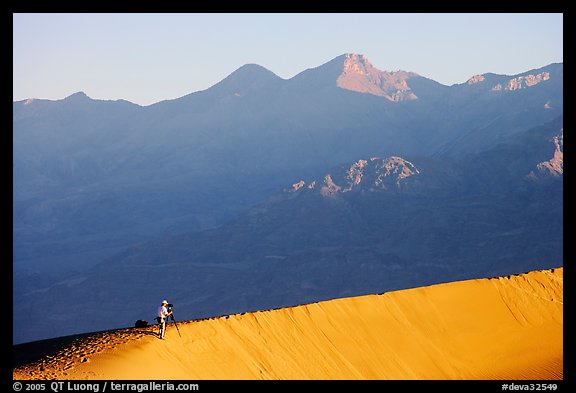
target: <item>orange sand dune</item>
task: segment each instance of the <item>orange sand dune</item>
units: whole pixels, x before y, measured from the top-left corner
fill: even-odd
[[[86,336],[69,343],[54,354],[14,369],[14,379],[351,379],[563,379],[563,268],[558,268],[502,278],[470,280],[373,295],[339,299],[289,308],[227,316],[198,321],[179,322],[180,338],[174,325],[170,324],[164,342],[156,337],[156,327],[125,329]]]

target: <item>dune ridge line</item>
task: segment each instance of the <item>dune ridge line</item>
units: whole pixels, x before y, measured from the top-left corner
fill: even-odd
[[[57,349],[28,363],[18,364],[13,370],[13,379],[377,379],[563,379],[563,267],[501,277],[461,281],[371,295],[336,299],[286,308],[243,313],[193,321],[178,321],[180,338],[173,324],[169,324],[165,340],[158,339],[156,325],[143,328],[128,328],[13,346],[15,351],[43,352],[48,341]]]

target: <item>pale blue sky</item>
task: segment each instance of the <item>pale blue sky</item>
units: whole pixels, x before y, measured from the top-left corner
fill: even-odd
[[[94,99],[124,99],[143,105],[178,97],[210,87],[244,64],[255,63],[265,67],[283,78],[289,78],[306,69],[318,66],[342,54],[351,52],[366,55],[377,69],[392,71],[400,69],[414,72],[447,85],[464,82],[472,75],[489,72],[511,75],[557,62],[563,62],[563,14],[379,14],[343,13],[279,14],[13,14],[13,99],[39,98],[60,99],[81,90]]]

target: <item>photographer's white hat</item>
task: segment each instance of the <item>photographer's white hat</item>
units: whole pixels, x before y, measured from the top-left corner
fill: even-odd
[[[163,304],[168,304],[168,301],[167,300],[163,300],[162,303]]]

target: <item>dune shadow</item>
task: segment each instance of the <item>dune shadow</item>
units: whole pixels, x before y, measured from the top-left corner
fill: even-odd
[[[13,369],[24,365],[34,363],[51,356],[56,356],[74,345],[91,345],[85,340],[100,340],[102,336],[109,334],[115,336],[110,338],[114,340],[118,339],[123,340],[130,337],[136,338],[140,335],[149,335],[161,339],[156,326],[151,325],[138,328],[129,328],[113,329],[105,331],[85,333],[36,341],[13,345],[12,354],[12,363]]]
[[[21,344],[13,345],[12,358],[12,362],[13,368],[37,361],[46,357],[54,355],[78,341],[89,337],[93,335],[93,333],[84,333],[86,334],[81,334],[55,338],[42,340]]]
[[[157,337],[155,338],[160,338],[160,333],[156,331],[152,331],[148,330],[148,331],[141,332],[141,334],[152,336]]]
[[[145,327],[135,327],[134,330],[139,334],[150,336],[153,336],[159,338],[160,334],[156,325],[149,325]]]

